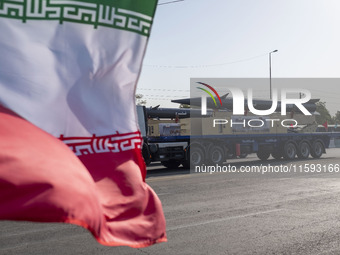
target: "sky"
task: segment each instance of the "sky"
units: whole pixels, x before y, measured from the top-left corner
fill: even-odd
[[[271,54],[272,87],[275,87],[275,78],[340,78],[340,1],[336,0],[186,0],[170,4],[158,5],[155,16],[154,22],[137,88],[137,94],[143,94],[148,106],[156,106],[178,108],[178,104],[170,103],[171,99],[186,98],[190,96],[190,78],[265,78],[269,78],[269,52],[275,50],[279,51]],[[319,98],[326,103],[327,107],[333,115],[340,107],[340,86],[328,86],[315,84],[306,87],[312,94],[312,98]],[[269,98],[269,84],[254,89],[258,98]],[[159,0],[160,4],[171,0]]]

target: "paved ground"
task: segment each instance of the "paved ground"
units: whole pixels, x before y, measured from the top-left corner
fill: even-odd
[[[79,227],[63,224],[45,224],[9,222],[1,222],[0,241],[0,254],[164,254],[340,254],[340,173],[327,174],[323,172],[319,173],[286,173],[279,175],[230,173],[192,174],[184,170],[167,170],[155,164],[149,170],[147,181],[157,193],[162,201],[167,221],[168,242],[143,249],[134,249],[126,247],[105,247],[97,244],[88,232]],[[319,166],[328,170],[340,163],[340,149],[329,149],[322,159],[290,162],[271,160],[267,162],[273,166],[300,167],[306,171]],[[261,167],[261,162],[252,156],[243,161],[230,161],[237,168],[253,166]]]

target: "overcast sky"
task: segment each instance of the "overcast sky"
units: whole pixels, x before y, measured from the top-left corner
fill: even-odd
[[[278,49],[277,53],[272,53],[272,78],[338,78],[340,70],[340,1],[336,0],[186,0],[181,2],[158,6],[142,70],[137,89],[137,93],[143,94],[149,107],[159,104],[163,107],[178,107],[178,105],[170,103],[170,99],[176,99],[190,96],[190,78],[199,77],[253,78],[251,77],[269,78],[269,52]],[[311,85],[305,89],[310,89],[313,98],[319,98],[325,103],[333,115],[336,110],[340,110],[340,82],[339,86]],[[258,88],[258,97],[269,98],[269,85],[265,85]],[[170,0],[160,0],[160,4]]]

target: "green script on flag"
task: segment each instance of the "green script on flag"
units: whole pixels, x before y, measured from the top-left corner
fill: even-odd
[[[154,9],[149,7],[154,6],[156,1],[151,0],[146,3],[145,1],[138,1],[133,5],[126,3],[129,1],[110,1],[106,0],[92,1],[49,0],[42,1],[40,0],[36,0],[26,1],[22,0],[16,1],[5,0],[0,2],[0,17],[3,17],[22,20],[22,22],[27,22],[30,20],[56,20],[61,24],[64,22],[73,22],[91,25],[95,28],[102,26],[125,30],[138,33],[142,35],[149,36],[152,20],[153,13],[149,11]]]

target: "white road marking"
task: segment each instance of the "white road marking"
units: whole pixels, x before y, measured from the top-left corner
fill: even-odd
[[[214,223],[230,220],[235,219],[248,217],[258,215],[270,213],[284,210],[282,209],[272,209],[274,210],[270,210],[259,212],[247,214],[234,216],[222,218],[195,223],[182,225],[178,226],[172,227],[167,228],[167,231],[177,230],[180,229],[187,228],[204,225]]]

